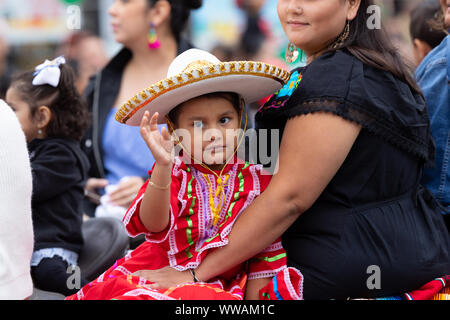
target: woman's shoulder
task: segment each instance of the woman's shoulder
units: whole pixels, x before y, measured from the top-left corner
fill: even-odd
[[[302,75],[302,83],[292,97],[295,102],[321,99],[328,100],[334,100],[355,105],[363,109],[372,110],[377,114],[388,113],[395,109],[406,116],[410,113],[415,111],[422,112],[425,107],[425,102],[422,96],[411,88],[406,82],[399,79],[390,72],[373,66],[363,62],[345,49],[328,52],[319,57],[306,67]]]
[[[303,72],[303,82],[298,91],[306,98],[333,97],[339,99],[355,99],[357,96],[367,98],[368,96],[381,95],[387,91],[394,91],[399,89],[399,85],[405,88],[406,82],[403,86],[400,80],[396,79],[390,72],[365,64],[346,49],[339,50],[325,53],[316,59],[305,68]],[[356,103],[361,99],[356,99]]]
[[[395,77],[391,72],[377,68],[361,61],[346,49],[333,52],[327,52],[308,65],[302,76],[302,82],[295,91],[286,106],[285,113],[288,118],[303,114],[321,111],[330,112],[356,123],[396,145],[421,157],[427,159],[431,156],[432,150],[429,134],[429,122],[424,99],[420,94],[416,92],[405,82]]]

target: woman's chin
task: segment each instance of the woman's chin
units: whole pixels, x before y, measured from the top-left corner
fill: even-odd
[[[127,37],[120,32],[115,32],[114,34],[114,38],[115,42],[122,44],[122,45],[127,46],[129,41],[128,37]]]

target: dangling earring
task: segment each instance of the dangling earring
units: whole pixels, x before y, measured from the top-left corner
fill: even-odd
[[[157,37],[157,36],[154,23],[151,23],[149,32],[147,37],[148,41],[148,48],[152,50],[157,49],[160,47],[160,43]]]
[[[285,58],[288,63],[292,63],[296,61],[298,57],[299,53],[297,50],[296,46],[291,42],[290,41],[288,45],[286,51]]]
[[[331,49],[335,49],[343,45],[350,33],[350,23],[347,19],[346,25],[343,32],[341,34],[330,46]]]

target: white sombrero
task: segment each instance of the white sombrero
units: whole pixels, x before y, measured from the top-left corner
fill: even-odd
[[[280,89],[288,80],[290,76],[289,72],[279,67],[261,62],[243,61],[222,62],[213,55],[205,51],[197,49],[190,49],[177,56],[169,67],[167,78],[143,90],[132,98],[116,112],[115,119],[122,123],[133,126],[139,126],[145,111],[150,111],[151,115],[158,111],[159,115],[158,120],[160,124],[164,123],[166,115],[176,106],[195,97],[214,92],[237,92],[247,103],[251,103],[274,93]]]

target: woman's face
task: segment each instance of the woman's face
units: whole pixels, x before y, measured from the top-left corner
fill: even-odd
[[[445,24],[446,28],[450,28],[450,0],[440,0],[440,1],[443,11],[445,22]]]
[[[297,47],[305,51],[309,56],[324,49],[336,39],[343,30],[347,20],[351,20],[355,17],[358,10],[360,1],[356,0],[278,0],[277,7],[278,15],[282,26],[289,40]]]
[[[142,41],[148,33],[150,28],[149,9],[148,0],[115,0],[113,4],[110,7],[108,11],[111,17],[111,24],[114,35],[116,41],[126,46],[137,41]]]
[[[214,169],[214,165],[222,165],[233,156],[236,147],[237,139],[236,135],[239,131],[239,116],[232,103],[225,99],[220,97],[199,97],[190,100],[182,104],[176,123],[177,130],[183,129],[182,140],[184,148],[191,148],[187,151],[197,160],[209,165]]]

